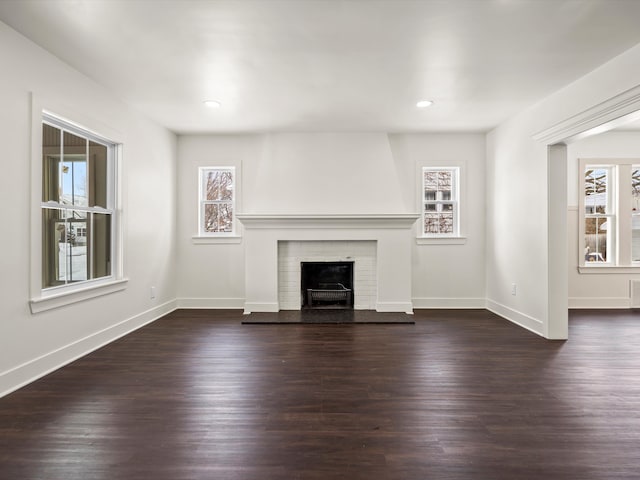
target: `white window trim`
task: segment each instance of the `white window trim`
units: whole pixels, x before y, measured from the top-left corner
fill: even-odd
[[[629,176],[634,165],[640,165],[640,159],[634,158],[579,158],[578,189],[579,194],[578,211],[578,272],[582,274],[606,274],[618,273],[622,274],[637,273],[640,269],[640,262],[632,262],[631,249],[632,234],[631,215],[622,215],[620,205],[626,203],[630,204],[631,189],[620,188],[620,171]],[[612,167],[612,176],[614,188],[612,201],[613,205],[613,212],[611,216],[615,219],[616,229],[612,235],[613,241],[613,259],[605,263],[597,262],[586,262],[584,257],[585,243],[585,194],[584,175],[587,166],[594,167]],[[612,257],[608,255],[608,260]]]
[[[467,237],[461,236],[437,236],[432,237],[416,237],[416,245],[462,245],[467,243]]]
[[[237,218],[237,214],[239,207],[239,197],[238,193],[240,182],[240,168],[234,165],[212,165],[198,167],[198,174],[197,179],[198,183],[197,228],[198,233],[192,236],[192,243],[196,245],[215,244],[238,244],[242,242],[242,237],[239,223]],[[203,232],[203,190],[203,176],[204,172],[209,170],[231,170],[233,174],[233,219],[231,232]]]
[[[209,235],[205,236],[192,236],[192,243],[195,245],[218,244],[238,244],[242,243],[242,237],[238,235],[224,234],[219,235],[221,236],[213,236]]]
[[[461,245],[466,244],[467,238],[462,232],[462,228],[464,193],[464,181],[463,176],[465,167],[461,164],[451,164],[434,166],[428,165],[421,165],[418,170],[418,206],[421,213],[419,222],[417,222],[417,228],[416,245]],[[457,197],[455,201],[456,205],[454,221],[454,234],[425,234],[424,229],[424,172],[430,170],[450,170],[456,172],[457,184],[454,190]]]
[[[31,93],[31,186],[30,199],[31,209],[30,232],[29,305],[32,313],[38,313],[126,289],[128,281],[124,274],[123,241],[124,237],[122,208],[123,200],[122,171],[121,167],[123,135],[92,118],[73,111],[69,111],[67,106]],[[115,145],[113,150],[115,157],[112,161],[114,187],[112,231],[112,272],[110,276],[74,284],[42,289],[42,138],[43,120],[46,115],[53,117],[68,125],[86,132],[95,137]],[[70,117],[77,120],[71,122]]]

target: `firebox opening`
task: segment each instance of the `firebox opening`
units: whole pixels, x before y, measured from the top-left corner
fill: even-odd
[[[353,281],[353,271],[354,262],[301,262],[301,308],[346,309],[353,309],[354,300]]]

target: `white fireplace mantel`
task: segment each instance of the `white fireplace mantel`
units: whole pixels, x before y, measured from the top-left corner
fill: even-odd
[[[420,216],[419,214],[237,214],[236,216],[246,229],[285,229],[294,228],[298,229],[319,228],[350,229],[410,229]]]
[[[276,312],[280,309],[278,286],[278,242],[305,241],[325,242],[374,241],[376,246],[376,295],[375,308],[379,311],[412,313],[413,309],[411,298],[412,227],[418,218],[418,214],[253,214],[243,213],[236,216],[244,226],[245,272],[245,313],[258,312]]]

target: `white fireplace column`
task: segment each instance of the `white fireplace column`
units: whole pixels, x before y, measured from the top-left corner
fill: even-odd
[[[278,286],[278,242],[291,241],[341,241],[375,241],[376,286],[375,311],[412,313],[413,307],[411,297],[411,247],[414,234],[412,227],[419,214],[301,215],[238,214],[238,219],[244,224],[245,260],[245,313],[258,312],[276,312],[280,310]]]

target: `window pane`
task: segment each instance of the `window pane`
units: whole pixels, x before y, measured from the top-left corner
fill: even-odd
[[[205,184],[205,200],[217,201],[222,200],[233,200],[233,175],[231,171],[227,170],[213,170],[206,173]]]
[[[233,230],[233,209],[231,203],[226,203],[222,204],[206,204],[204,207],[204,224],[205,232],[210,233],[231,233]]]
[[[632,262],[640,262],[640,213],[634,213],[632,216]]]
[[[437,207],[435,203],[431,204],[425,204],[424,208],[425,212],[435,212],[437,209]]]
[[[89,176],[88,183],[89,187],[88,198],[88,204],[92,207],[96,206],[104,208],[109,208],[108,201],[108,170],[107,166],[108,158],[108,148],[104,145],[90,141],[89,144]]]
[[[66,218],[64,243],[66,243],[66,256],[67,264],[65,268],[66,275],[65,279],[67,283],[82,281],[86,281],[88,278],[87,246],[80,244],[77,240],[77,230],[84,227],[86,223],[87,212],[81,212],[73,210],[66,210],[62,212]]]
[[[585,221],[585,262],[606,262],[607,258],[607,233],[609,226],[609,218],[587,218]]]
[[[93,213],[88,234],[89,245],[92,262],[92,274],[91,278],[99,278],[111,275],[111,234],[112,214]]]
[[[61,131],[59,129],[43,123],[42,153],[43,151],[43,193],[42,200],[45,202],[52,201],[59,202],[60,186],[59,166],[60,158]]]
[[[439,233],[439,213],[425,213],[424,218],[424,232],[428,234],[435,234]]]
[[[219,232],[219,209],[217,204],[205,204],[204,207],[204,231],[211,233],[215,232]]]
[[[220,217],[219,223],[222,231],[227,233],[232,232],[233,228],[233,211],[232,204],[227,203],[219,205],[219,209]]]
[[[607,208],[608,204],[607,199],[608,187],[608,169],[598,168],[587,168],[585,174],[585,214],[602,214],[609,213]]]
[[[63,137],[64,142],[63,147],[63,152],[64,156],[62,160],[61,171],[61,183],[62,189],[60,198],[60,202],[64,204],[78,206],[87,206],[87,139],[72,134],[68,132],[64,132]]]
[[[450,192],[452,187],[452,171],[437,171],[438,177],[438,189],[442,191],[446,191]]]
[[[440,218],[439,220],[440,224],[439,229],[440,227],[440,233],[445,234],[453,234],[453,214],[454,213],[450,212],[440,214]]]
[[[86,247],[78,239],[77,231],[82,229],[86,224],[86,213],[69,210],[50,209],[46,208],[43,211],[43,239],[42,243],[43,249],[43,287],[45,288],[80,281],[87,280],[88,270]]]
[[[454,208],[453,204],[452,204],[445,203],[441,205],[441,210],[443,211],[452,212]]]
[[[631,246],[632,262],[640,262],[640,167],[633,165],[631,175],[632,199],[632,214],[631,223],[632,233]]]
[[[67,250],[65,241],[66,233],[66,222],[60,210],[43,208],[42,243],[43,269],[43,288],[45,288],[65,283],[67,262],[66,257]]]
[[[424,171],[424,185],[425,191],[434,191],[438,190],[438,172],[434,171]]]

